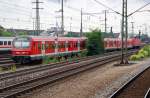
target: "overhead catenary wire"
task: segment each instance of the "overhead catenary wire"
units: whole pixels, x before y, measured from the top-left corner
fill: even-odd
[[[94,0],[95,2],[106,8],[107,8],[112,11],[118,14],[122,15],[120,12],[116,11],[113,9],[104,4],[97,0]]]
[[[8,7],[13,7],[14,9],[21,10],[26,12],[30,12],[31,8],[28,8],[23,6],[17,5],[19,4],[15,4],[8,2],[4,1],[0,1],[0,3]]]
[[[13,10],[9,12],[9,14],[12,13],[19,15],[30,17],[32,16],[30,12],[29,14],[19,11],[13,11]],[[0,9],[0,11],[4,13],[8,13],[6,10],[2,9]]]
[[[149,5],[150,5],[150,2],[146,4],[136,10],[128,15],[128,17],[139,11]]]
[[[6,6],[10,7],[10,5],[12,9],[15,9],[9,12],[19,15],[17,16],[21,15],[26,16],[27,16],[31,18],[31,22],[32,24],[33,15],[32,17],[33,13],[31,10],[31,8],[27,8],[27,7],[16,4],[9,2],[8,2],[3,1],[3,4],[5,2],[5,6]],[[5,18],[5,16],[2,21],[3,22],[10,21],[23,22],[27,22],[31,23],[28,21],[20,19],[23,17],[20,16],[20,18],[13,19],[9,18]],[[94,19],[95,21],[96,19],[95,20],[94,17],[98,17],[95,15],[90,15],[88,16],[93,17],[93,19],[94,20],[90,19],[92,20],[84,19],[82,20],[87,23],[87,21],[90,21],[90,23],[95,23]],[[68,10],[72,10],[80,12],[81,11],[77,8],[70,7],[66,5],[63,7],[71,8]],[[73,20],[74,22],[78,20],[78,21],[80,21],[80,19],[76,19],[78,18],[77,17],[73,18],[72,22]],[[51,16],[55,16],[55,14],[50,12],[49,13]],[[68,17],[73,17],[70,15],[71,16],[67,15],[69,16],[65,17],[65,19],[68,19]],[[44,10],[45,11],[41,11],[46,13],[48,12],[47,10],[47,12]],[[9,13],[5,11],[3,11],[6,13]],[[45,23],[49,21],[47,21],[43,23],[47,24]],[[83,14],[85,12],[86,13],[84,10]],[[3,10],[2,8],[1,12]],[[43,20],[45,19],[44,17]],[[47,18],[48,20],[48,17]],[[3,21],[4,20],[6,21]]]

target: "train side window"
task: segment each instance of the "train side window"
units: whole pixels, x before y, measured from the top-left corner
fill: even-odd
[[[76,42],[76,49],[78,46],[78,42]]]
[[[61,48],[63,48],[63,44],[61,42],[60,47]]]
[[[59,42],[58,44],[58,48],[61,48],[61,44]]]
[[[67,46],[68,46],[69,49],[70,47],[70,43],[69,42]]]
[[[74,48],[76,48],[76,43],[74,43]]]
[[[7,41],[4,41],[4,45],[7,45]]]
[[[62,47],[65,48],[65,43],[62,43]]]
[[[49,46],[50,49],[54,49],[56,47],[51,43]]]
[[[56,48],[56,44],[53,43],[52,45],[52,49],[55,49]]]
[[[45,50],[45,44],[42,44],[42,50]]]
[[[80,47],[80,43],[78,41],[77,46],[78,47]]]
[[[68,48],[68,43],[65,43],[65,47]]]
[[[8,41],[8,45],[11,45],[11,41]]]
[[[45,45],[45,49],[48,49],[49,48],[49,44],[47,42]]]
[[[0,45],[3,45],[3,41],[0,41]]]
[[[72,43],[70,42],[69,44],[69,48],[72,48]]]

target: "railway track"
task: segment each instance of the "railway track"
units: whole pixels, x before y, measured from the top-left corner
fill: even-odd
[[[80,58],[75,61],[69,62],[60,62],[52,64],[48,64],[42,65],[44,64],[39,64],[34,66],[30,66],[24,65],[26,66],[28,66],[22,69],[23,70],[18,70],[14,72],[10,72],[2,73],[0,75],[0,80],[1,80],[14,77],[19,74],[20,75],[24,74],[26,72],[31,73],[35,71],[36,68],[36,71],[40,71],[48,68],[52,68],[59,67],[70,64],[75,63],[82,62],[80,61],[85,61],[96,58],[105,56],[114,54],[118,53],[117,54],[121,52],[116,51],[114,52],[112,52],[106,53],[102,55],[91,56],[85,57]],[[21,68],[20,66],[19,68]]]
[[[18,65],[15,67],[20,68],[25,68],[23,67],[33,68],[29,66],[32,66],[30,65],[35,66],[33,65],[37,66],[40,66],[41,64],[41,62],[39,61],[33,62],[29,64],[25,64],[21,65],[14,62],[11,58],[11,54],[5,53],[1,53],[0,56],[0,67],[4,69],[8,69],[13,65]],[[90,59],[94,57],[95,57],[95,58],[100,56],[114,54],[114,53],[118,53],[120,51],[116,51],[114,52],[105,53],[102,55],[98,55],[94,56],[84,57],[77,59],[76,61],[80,62],[81,61]],[[9,74],[11,74],[11,72],[6,72]],[[58,62],[61,63],[67,63],[65,62]],[[1,78],[1,74],[0,72],[0,76]],[[54,65],[53,63],[52,65]]]
[[[28,72],[29,70],[22,73],[23,71],[20,72],[15,74],[10,77],[2,78],[1,76],[1,80],[5,81],[6,79],[10,79],[10,78],[14,79],[14,77],[18,77],[20,76],[27,75],[27,74],[32,76],[32,77],[29,78],[29,77],[23,80],[14,82],[9,84],[6,84],[5,87],[1,87],[0,90],[0,97],[3,98],[8,98],[16,96],[19,94],[27,92],[34,89],[50,83],[52,83],[63,78],[76,74],[83,71],[88,70],[95,67],[106,64],[107,63],[120,59],[120,54],[112,54],[114,55],[110,55],[102,57],[98,57],[87,61],[83,61],[79,63],[62,65],[63,66],[55,67],[49,66],[49,68],[46,66],[32,70],[31,73]],[[40,71],[44,71],[46,72],[42,75],[38,75],[37,74],[36,71],[39,74]],[[133,51],[129,53],[132,54],[133,52]],[[36,75],[38,76],[34,77],[34,75]],[[36,74],[33,75],[33,73],[34,73]],[[47,70],[47,71],[44,70],[48,69]]]
[[[13,60],[11,58],[11,54],[7,53],[1,53],[0,56],[0,67],[5,68],[9,68],[11,65],[15,64]]]
[[[149,78],[150,71],[150,67],[147,68],[141,72],[136,75],[132,78],[126,83],[121,87],[113,94],[108,98],[150,98],[150,88],[149,90],[150,86],[150,76]]]

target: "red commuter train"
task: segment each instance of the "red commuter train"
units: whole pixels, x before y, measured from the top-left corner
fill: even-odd
[[[43,56],[62,56],[75,55],[82,51],[86,49],[86,38],[84,37],[79,38],[69,37],[61,37],[55,38],[57,37],[52,37],[34,36],[31,36],[27,37],[16,37],[13,41],[12,55],[15,62],[23,63],[34,60],[38,60],[42,59]],[[106,51],[118,50],[121,49],[121,44],[122,46],[121,39],[117,38],[105,38],[104,41],[104,47]],[[141,45],[141,41],[137,38],[131,38],[127,40],[128,49],[129,48],[133,48],[140,47]]]
[[[84,37],[80,38],[66,37],[61,37],[55,38],[57,37],[52,37],[34,36],[30,36],[26,37],[16,37],[13,41],[12,55],[15,62],[23,63],[34,60],[38,60],[42,59],[43,56],[62,56],[74,55],[80,52],[81,51],[85,50],[86,38]]]

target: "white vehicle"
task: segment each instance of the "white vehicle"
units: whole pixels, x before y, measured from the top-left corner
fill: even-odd
[[[0,37],[0,51],[10,51],[12,47],[12,42],[14,38],[15,37]]]

